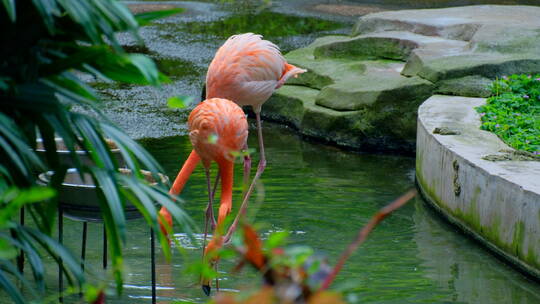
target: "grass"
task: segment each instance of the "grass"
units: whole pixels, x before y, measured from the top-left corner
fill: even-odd
[[[518,150],[530,152],[535,155],[540,155],[540,74],[535,75],[518,75],[504,76],[492,83],[491,88],[493,96],[487,99],[486,105],[475,108],[480,113],[482,122],[481,129],[490,131],[496,134],[508,145]]]

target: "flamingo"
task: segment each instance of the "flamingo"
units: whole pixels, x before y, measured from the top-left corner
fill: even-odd
[[[212,98],[204,101],[195,107],[188,117],[189,138],[193,146],[193,150],[181,170],[171,189],[172,193],[180,190],[185,184],[191,173],[199,161],[202,161],[205,171],[208,190],[208,196],[207,217],[213,220],[213,192],[210,181],[210,164],[214,161],[218,164],[221,180],[221,198],[219,207],[216,233],[204,251],[204,255],[209,255],[211,264],[215,264],[217,260],[214,253],[223,244],[223,237],[217,232],[219,228],[223,227],[226,217],[232,210],[232,197],[234,157],[232,153],[239,151],[246,145],[248,134],[248,125],[246,117],[242,109],[232,101],[219,98]],[[172,220],[167,210],[163,208],[159,212],[171,226]],[[209,283],[206,279],[203,283],[203,289],[207,296],[210,292]],[[208,229],[208,220],[205,225],[205,237]],[[212,228],[216,228],[215,223]]]
[[[260,150],[260,158],[257,171],[249,188],[244,197],[249,197],[255,183],[263,172],[266,166],[266,156],[265,156],[260,114],[262,106],[276,89],[280,88],[290,77],[306,72],[306,70],[287,63],[280,51],[278,46],[267,40],[263,40],[261,35],[250,33],[231,36],[218,50],[209,67],[206,78],[206,99],[215,98],[223,98],[233,101],[241,106],[251,105],[256,116],[258,137]],[[180,194],[188,178],[201,160],[194,149],[184,164],[176,178],[170,190],[170,194],[175,195]],[[160,211],[160,215],[165,219],[168,225],[172,228],[172,218],[167,209],[163,207]],[[212,220],[212,227],[215,227],[212,208],[207,207],[205,227]],[[249,175],[250,159],[245,157],[244,175]],[[160,220],[161,231],[167,234],[165,227]]]
[[[211,98],[202,102],[193,109],[188,119],[189,136],[193,149],[174,182],[169,192],[176,195],[180,192],[198,163],[202,161],[207,179],[209,202],[207,209],[207,216],[212,219],[214,218],[212,210],[213,194],[210,183],[210,165],[213,160],[218,164],[222,185],[222,190],[217,225],[222,224],[232,208],[232,193],[234,158],[231,153],[241,150],[246,144],[248,133],[248,126],[246,117],[242,109],[232,101],[220,98]],[[172,217],[166,208],[162,206],[160,213],[171,227],[172,225]],[[166,230],[163,225],[162,229],[165,234]],[[215,143],[211,138],[216,137]]]
[[[259,178],[266,166],[266,162],[260,114],[262,106],[269,98],[275,90],[279,88],[292,76],[297,77],[297,75],[308,71],[287,63],[278,46],[271,42],[263,39],[261,35],[250,33],[231,36],[218,50],[208,69],[206,80],[206,98],[223,98],[231,100],[242,106],[252,106],[256,117],[260,156],[258,168],[252,184]]]

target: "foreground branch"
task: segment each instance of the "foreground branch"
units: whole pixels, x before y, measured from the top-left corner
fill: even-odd
[[[371,219],[359,232],[356,238],[347,248],[342,254],[336,265],[323,283],[320,290],[326,290],[331,284],[342,268],[345,262],[356,249],[365,241],[367,237],[374,228],[387,216],[397,209],[401,207],[415,196],[417,193],[416,189],[412,189],[388,205],[377,212]]]

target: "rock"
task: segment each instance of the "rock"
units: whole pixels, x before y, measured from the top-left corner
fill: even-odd
[[[426,36],[437,36],[448,39],[470,41],[480,27],[513,27],[525,29],[531,29],[540,27],[540,7],[526,6],[480,5],[475,6],[467,6],[437,9],[404,10],[375,13],[361,17],[353,29],[351,35],[356,36],[374,32],[393,31],[407,31]]]
[[[394,111],[390,109],[386,111],[375,111],[371,113],[365,109],[353,111],[338,111],[317,105],[314,101],[320,90],[294,85],[285,85],[277,91],[263,107],[262,116],[267,119],[288,124],[299,130],[301,134],[331,143],[350,148],[372,151],[384,151],[391,150],[406,153],[413,151],[414,144],[415,128],[413,123],[415,114],[408,114],[402,115],[400,111]],[[391,117],[393,115],[402,117]]]
[[[264,104],[262,113],[263,117],[279,122],[286,123],[296,128],[300,128],[305,111],[305,104],[312,103],[319,92],[318,90],[302,86],[284,85],[283,87],[276,91],[270,99]]]
[[[404,31],[386,31],[378,33],[372,33],[351,38],[326,43],[319,46],[315,47],[314,54],[316,58],[321,57],[344,58],[342,57],[364,59],[389,59],[405,61],[408,58],[411,51],[417,48],[442,48],[447,49],[451,47],[457,47],[462,48],[467,44],[463,41],[443,39],[439,37],[427,36]]]
[[[431,95],[434,87],[432,83],[417,77],[404,77],[398,72],[403,68],[401,64],[392,63],[370,62],[366,72],[360,76],[352,77],[331,85],[324,87],[316,99],[316,104],[329,108],[337,110],[357,110],[367,108],[379,108],[394,105],[397,107],[403,102],[419,104]]]
[[[468,76],[442,81],[438,83],[437,88],[435,92],[439,94],[452,95],[472,97],[489,97],[491,94],[490,86],[493,80],[477,75],[472,76]]]
[[[510,54],[488,53],[470,53],[461,55],[431,58],[426,58],[421,61],[421,67],[417,68],[416,75],[433,82],[464,77],[470,75],[476,75],[492,79],[506,75],[525,73],[528,74],[535,74],[540,72],[540,54]],[[404,71],[410,75],[409,66],[405,65]]]
[[[316,40],[308,47],[299,49],[289,52],[286,56],[288,62],[295,65],[308,69],[307,73],[300,74],[298,78],[289,79],[288,83],[303,85],[313,88],[320,89],[326,86],[334,83],[346,78],[353,77],[363,73],[365,70],[364,64],[346,59],[342,60],[338,59],[323,59],[315,61],[313,51],[318,46],[339,41],[348,40],[347,36],[327,36]]]
[[[290,63],[308,69],[307,73],[289,81],[293,86],[285,86],[273,98],[277,101],[264,112],[266,116],[294,125],[301,133],[357,149],[400,150],[413,148],[417,109],[421,102],[435,93],[460,96],[485,97],[490,95],[489,85],[495,78],[516,73],[540,73],[540,7],[483,5],[440,9],[390,11],[370,14],[360,18],[352,32],[352,36],[330,36],[317,39],[311,45],[291,52],[285,56]],[[283,101],[282,107],[276,104]]]
[[[515,73],[531,73],[540,72],[539,56],[540,52],[540,34],[539,7],[483,5],[440,9],[410,10],[376,13],[361,17],[353,29],[352,35],[359,38],[369,36],[380,35],[380,33],[401,31],[414,33],[418,36],[431,36],[447,40],[439,44],[435,43],[420,45],[411,51],[403,72],[407,76],[417,75],[433,82],[472,75],[479,75],[491,79],[504,75]],[[407,39],[403,34],[401,39]]]

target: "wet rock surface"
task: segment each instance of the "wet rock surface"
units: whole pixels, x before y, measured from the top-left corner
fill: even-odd
[[[286,55],[288,62],[310,70],[289,83],[295,87],[281,89],[273,98],[277,100],[298,99],[302,93],[295,86],[303,86],[317,90],[313,102],[304,102],[306,110],[314,105],[324,107],[329,121],[347,111],[355,112],[358,118],[341,124],[348,139],[332,140],[333,136],[316,136],[353,148],[375,150],[395,150],[408,153],[414,149],[417,107],[433,93],[473,97],[485,97],[490,94],[488,86],[495,77],[517,73],[540,73],[540,8],[531,6],[510,6],[482,5],[453,8],[391,11],[375,13],[361,17],[354,27],[351,36],[331,36],[320,38],[307,47],[293,51]],[[262,111],[268,117],[287,117],[288,113],[272,113]],[[303,124],[295,123],[303,134],[313,133],[303,129]],[[271,110],[287,112],[286,108],[269,106]],[[295,121],[304,121],[295,114]]]

